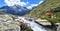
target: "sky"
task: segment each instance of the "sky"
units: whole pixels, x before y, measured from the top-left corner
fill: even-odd
[[[11,6],[18,5],[26,7],[29,9],[30,9],[35,6],[37,6],[43,2],[45,0],[0,0],[0,7],[7,6]]]

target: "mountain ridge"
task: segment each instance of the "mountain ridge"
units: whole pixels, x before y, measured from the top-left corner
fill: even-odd
[[[13,6],[5,6],[0,8],[1,9],[5,12],[8,13],[12,14],[19,15],[21,16],[30,12],[32,10],[30,10],[25,7],[17,5]]]

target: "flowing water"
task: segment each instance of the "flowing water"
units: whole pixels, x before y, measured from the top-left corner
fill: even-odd
[[[53,30],[48,30],[50,29],[46,30],[45,28],[38,24],[33,21],[30,21],[23,18],[19,18],[21,19],[23,19],[21,20],[28,24],[29,27],[30,25],[33,30],[34,31],[51,31]]]
[[[43,30],[42,26],[39,25],[34,22],[29,21],[25,21],[28,22],[31,27],[33,30],[34,31],[48,31],[44,29]]]

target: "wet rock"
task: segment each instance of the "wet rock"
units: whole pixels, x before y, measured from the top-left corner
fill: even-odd
[[[57,31],[60,31],[60,24],[57,28]]]

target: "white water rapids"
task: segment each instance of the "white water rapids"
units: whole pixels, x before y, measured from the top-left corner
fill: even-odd
[[[26,20],[25,18],[20,17],[18,18],[22,20],[19,21],[23,21],[29,25],[27,26],[31,26],[32,30],[35,31],[48,31],[46,30],[42,27],[42,26],[38,24],[33,21]]]
[[[29,24],[33,30],[34,31],[47,31],[43,29],[42,26],[41,26],[34,22],[28,21],[26,21],[26,23],[30,23]]]

